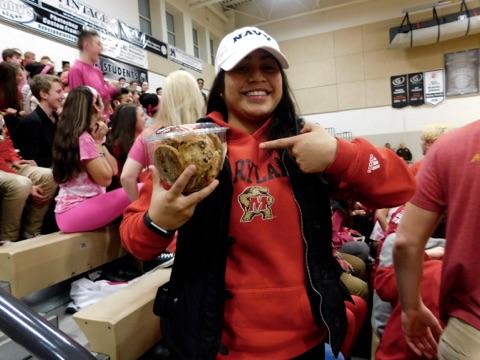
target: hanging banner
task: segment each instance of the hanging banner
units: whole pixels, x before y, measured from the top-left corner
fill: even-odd
[[[168,49],[167,44],[150,36],[150,35],[146,34],[146,42],[144,48],[149,51],[161,56],[165,58],[168,58]]]
[[[203,66],[201,60],[188,54],[182,50],[172,46],[169,46],[169,54],[168,58],[173,61],[186,67],[194,70],[198,72],[202,72]]]
[[[119,23],[120,33],[120,38],[139,47],[143,47],[145,46],[146,38],[145,33],[120,21]]]
[[[148,68],[148,60],[147,53],[145,50],[127,42],[108,35],[103,33],[99,33],[101,40],[103,48],[103,54],[105,55],[136,66],[144,68]]]
[[[434,71],[425,72],[424,75],[425,102],[434,105],[436,105],[443,101],[445,97],[444,70],[436,70]]]
[[[107,17],[102,13],[84,5],[77,1],[43,0],[39,6],[32,6],[35,2],[28,0],[0,0],[0,18],[16,25],[31,29],[58,40],[58,39],[76,45],[78,35],[82,28],[86,27],[97,31],[102,41],[104,55],[144,68],[148,68],[148,59],[146,50],[140,47],[120,39],[119,26],[118,21]],[[64,9],[75,11],[72,15]]]
[[[424,82],[423,73],[416,73],[408,74],[407,79],[408,77],[408,104],[412,106],[419,106],[424,104]]]
[[[55,14],[36,6],[30,6],[31,1],[9,0],[0,0],[0,18],[7,21],[15,23],[17,25],[37,31],[54,38],[59,38],[67,42],[76,43],[78,34],[82,27],[81,22],[71,20],[65,17]]]
[[[479,63],[478,58],[478,49],[446,54],[444,55],[446,76],[446,95],[449,96],[463,95],[475,93],[478,93],[479,89],[478,82],[478,67]]]
[[[149,35],[142,32],[137,29],[130,26],[120,21],[120,35],[121,39],[126,41],[132,44],[157,54],[165,58],[168,58],[168,53],[167,44],[154,38]]]
[[[89,27],[101,32],[120,39],[118,20],[108,16],[103,12],[88,5],[80,0],[41,0],[41,7],[51,12],[52,12],[85,24]]]
[[[408,106],[407,95],[407,75],[399,75],[391,77],[391,88],[392,108],[402,108]]]
[[[82,24],[84,28],[88,28],[98,32],[102,42],[104,55],[144,68],[148,68],[148,60],[146,51],[140,46],[133,42],[124,41],[121,35],[120,23],[117,19],[109,17],[104,13],[96,9],[91,7],[79,0],[42,0],[41,5],[44,9]]]
[[[144,81],[148,81],[148,71],[144,69],[112,59],[101,56],[100,61],[98,65],[101,70],[104,74],[106,78],[116,81],[121,77],[125,78],[127,83],[134,81],[141,83]]]

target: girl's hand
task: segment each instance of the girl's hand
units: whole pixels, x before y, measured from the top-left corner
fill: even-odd
[[[301,170],[306,173],[319,173],[323,171],[334,162],[337,149],[337,140],[333,137],[321,126],[309,123],[306,123],[300,134],[295,136],[265,142],[260,144],[260,149],[288,149],[294,158]]]
[[[149,209],[148,213],[153,222],[157,224],[166,230],[172,230],[177,229],[190,219],[194,212],[196,205],[213,192],[220,181],[214,179],[208,186],[197,192],[187,195],[183,195],[183,192],[190,179],[195,173],[196,169],[194,165],[189,165],[183,172],[168,191],[161,184],[160,174],[154,166],[148,167],[152,174],[152,180],[153,190]]]
[[[97,121],[93,126],[93,128],[91,128],[91,134],[97,144],[103,144],[105,140],[105,137],[109,130],[108,127],[104,121]]]

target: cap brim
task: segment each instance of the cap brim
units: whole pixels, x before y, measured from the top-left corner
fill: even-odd
[[[288,60],[284,54],[278,50],[272,47],[266,46],[260,46],[256,47],[246,50],[248,51],[237,52],[224,61],[220,68],[225,71],[229,71],[233,69],[239,62],[249,54],[254,51],[259,49],[263,49],[267,51],[273,55],[277,60],[280,64],[282,68],[287,69],[289,66]]]

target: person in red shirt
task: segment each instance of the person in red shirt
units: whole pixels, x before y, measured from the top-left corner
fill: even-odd
[[[438,348],[439,359],[480,359],[480,282],[476,269],[478,269],[477,248],[477,235],[480,230],[480,214],[478,207],[480,196],[480,121],[476,121],[462,128],[443,135],[428,151],[417,178],[417,190],[415,195],[406,206],[404,215],[399,226],[395,245],[394,258],[396,274],[402,308],[402,324],[407,343],[418,354],[435,355],[437,350],[437,338],[442,333]],[[441,324],[421,300],[419,288],[423,265],[423,248],[444,212],[448,211],[446,237],[447,241],[443,263],[440,293],[440,310],[441,320],[447,325],[443,332]]]
[[[16,152],[4,123],[3,117],[0,116],[0,208],[0,240],[7,241],[16,241],[20,239],[29,238],[36,236],[40,233],[44,216],[48,209],[49,204],[53,197],[57,186],[54,181],[51,169],[36,166],[35,161],[21,159]],[[20,234],[22,214],[25,210],[25,221],[23,225],[24,230],[23,234]]]
[[[209,97],[206,120],[227,128],[228,156],[219,177],[203,189],[186,196],[183,191],[196,170],[194,165],[188,166],[168,191],[161,186],[158,171],[151,166],[152,176],[146,180],[138,198],[126,209],[120,232],[125,247],[138,258],[151,259],[165,249],[178,228],[177,251],[170,282],[158,290],[154,311],[161,316],[162,336],[177,359],[322,359],[324,342],[329,342],[335,354],[339,352],[347,331],[344,301],[351,299],[340,279],[341,269],[332,254],[331,235],[330,186],[358,201],[376,207],[394,206],[405,202],[412,196],[414,188],[413,178],[404,163],[392,152],[377,149],[362,138],[349,142],[330,136],[321,126],[302,123],[297,117],[284,70],[288,62],[274,39],[259,28],[246,27],[228,34],[219,45],[216,57],[216,76]]]

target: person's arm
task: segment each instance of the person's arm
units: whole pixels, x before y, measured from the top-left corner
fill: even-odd
[[[85,166],[87,172],[94,182],[101,186],[106,187],[110,185],[114,174],[114,170],[106,156],[107,149],[100,145],[98,148],[99,156],[93,159],[84,160]]]
[[[152,175],[147,177],[142,188],[138,199],[130,204],[125,211],[120,228],[121,239],[128,251],[138,258],[144,260],[153,258],[166,248],[171,239],[160,233],[163,231],[154,231],[151,227],[147,227],[145,223],[145,215],[148,214],[149,220],[156,226],[160,227],[165,231],[171,231],[180,228],[193,214],[197,204],[213,192],[218,184],[218,179],[214,181],[200,191],[187,195],[182,194],[188,182],[195,171],[195,166],[190,164],[168,191],[161,186],[159,173],[152,165],[149,169]]]
[[[441,327],[437,319],[424,305],[420,293],[420,284],[422,275],[425,245],[437,225],[440,218],[440,213],[425,210],[408,202],[397,232],[393,256],[400,301],[402,306],[402,323],[405,336],[408,344],[417,354],[434,355],[436,351],[436,342],[435,337],[441,333]]]
[[[307,123],[302,130],[302,134],[286,138],[274,140],[260,144],[260,148],[265,149],[285,148],[290,150],[300,169],[307,173],[316,173],[325,172],[331,175],[339,184],[339,196],[358,201],[370,208],[380,208],[391,207],[404,204],[412,197],[415,187],[414,179],[404,162],[387,149],[378,149],[364,139],[355,139],[351,142],[334,138],[324,130],[321,126]]]
[[[112,176],[114,176],[118,174],[118,164],[116,159],[109,151],[107,147],[103,144],[102,144],[100,149],[100,153],[104,153],[103,154],[109,165],[112,171]]]
[[[87,136],[83,139],[80,140],[80,156],[82,161],[84,161],[85,167],[87,172],[94,182],[103,187],[110,185],[112,178],[118,171],[116,160],[109,152],[107,148],[103,144],[104,138],[108,131],[108,126],[102,121],[98,121],[91,130],[91,137]]]
[[[142,164],[131,158],[127,157],[121,173],[120,180],[122,186],[127,193],[131,202],[137,199],[139,195],[138,190],[138,177],[142,169]]]

